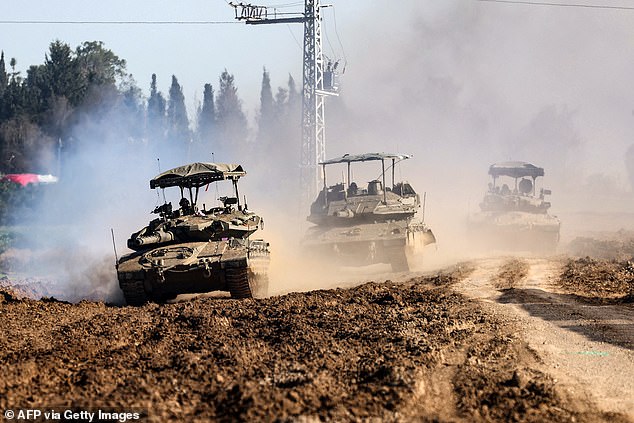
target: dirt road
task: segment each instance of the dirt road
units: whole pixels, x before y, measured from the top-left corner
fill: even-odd
[[[570,293],[563,287],[560,279],[566,259],[531,258],[527,259],[497,258],[482,260],[472,263],[475,269],[473,273],[455,286],[458,291],[490,304],[493,311],[515,321],[522,332],[522,336],[543,361],[543,370],[557,379],[560,386],[571,395],[587,396],[603,410],[624,413],[634,418],[634,333],[634,308],[632,304],[608,304]]]
[[[407,421],[498,422],[516,421],[553,422],[632,422],[632,303],[623,299],[633,271],[628,264],[572,260],[494,258],[463,263],[426,275],[400,275],[392,280],[381,279],[354,287],[291,293],[258,300],[233,300],[225,298],[201,298],[182,303],[128,307],[93,301],[68,303],[51,299],[31,300],[25,286],[5,278],[0,289],[0,409],[62,407],[78,410],[101,407],[116,411],[141,410],[149,421]],[[334,280],[323,280],[323,286],[338,285]]]

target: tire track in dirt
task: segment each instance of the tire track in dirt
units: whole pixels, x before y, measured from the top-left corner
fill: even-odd
[[[478,260],[472,264],[477,268],[471,275],[454,286],[459,292],[490,305],[497,314],[501,314],[516,322],[522,336],[543,361],[543,370],[558,380],[558,387],[562,394],[571,398],[587,398],[587,406],[593,402],[603,411],[623,413],[634,419],[634,340],[634,308],[630,305],[600,305],[589,303],[559,289],[557,282],[564,262],[557,258],[530,258],[520,259],[529,267],[523,276],[517,277],[522,268],[516,258],[497,257]],[[582,410],[586,404],[579,404]]]

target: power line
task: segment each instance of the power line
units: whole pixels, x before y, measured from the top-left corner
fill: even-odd
[[[322,33],[327,43],[330,48],[331,53],[334,58],[335,52],[335,51],[330,41],[330,39],[328,35],[328,31],[326,26],[325,21],[322,21]]]
[[[538,2],[517,0],[475,0],[481,2],[489,2],[496,3],[515,4],[541,6],[566,7],[581,8],[603,9],[624,10],[634,10],[634,7],[622,6],[599,5],[595,4],[574,4],[570,3],[566,4],[562,3],[542,2]]]
[[[11,25],[16,24],[39,25],[37,24],[52,25],[210,25],[237,24],[240,22],[230,21],[62,21],[40,20],[0,20],[0,25],[5,24]]]
[[[334,24],[335,33],[341,49],[344,61],[344,71],[347,64],[347,60],[343,44],[342,44],[337,28],[337,22],[334,4],[332,7]]]
[[[275,4],[267,6],[267,7],[274,8],[286,8],[295,7],[300,5],[304,5],[304,3],[303,1],[299,1],[297,2],[282,4]]]
[[[295,41],[295,42],[300,50],[303,50],[303,47],[298,40],[292,30],[289,24],[286,25],[292,37]]]

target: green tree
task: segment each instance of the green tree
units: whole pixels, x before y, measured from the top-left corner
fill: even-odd
[[[197,121],[197,137],[202,144],[208,144],[213,143],[215,136],[214,132],[215,128],[216,115],[213,86],[208,83],[204,85],[203,100],[202,105],[198,112]]]
[[[6,72],[6,67],[4,57],[4,51],[0,51],[0,100],[8,84],[8,76]]]
[[[83,98],[86,88],[86,83],[81,74],[79,64],[77,60],[75,60],[73,52],[68,45],[58,40],[50,43],[49,52],[45,57],[45,66],[48,77],[47,81],[50,85],[50,93],[45,91],[45,95],[64,97],[74,106],[78,105]]]
[[[0,124],[0,156],[1,170],[6,173],[19,173],[46,172],[50,171],[47,161],[53,144],[53,139],[43,134],[39,127],[30,121],[26,115],[22,114]]]
[[[80,147],[92,152],[99,142],[116,142],[127,143],[143,139],[145,109],[141,92],[125,70],[125,61],[120,59],[100,42],[85,42],[74,50],[59,40],[50,44],[43,64],[29,66],[24,79],[16,69],[17,62],[13,57],[9,63],[11,70],[7,72],[4,53],[0,52],[0,172],[26,172],[64,174],[64,156]],[[23,196],[23,200],[0,201],[0,218],[7,215],[7,207],[14,208],[32,201],[29,196]],[[164,119],[166,102],[159,93],[155,93]]]
[[[301,95],[297,91],[295,82],[293,77],[289,73],[288,86],[288,106],[289,112],[293,115],[297,114],[298,123],[299,122],[301,110]]]
[[[10,80],[16,80],[19,82],[20,82],[19,71],[16,71],[15,69],[17,65],[17,61],[15,58],[11,58],[10,61],[10,65],[12,69],[11,76]]]
[[[150,94],[147,105],[147,134],[153,144],[161,144],[165,137],[166,119],[166,101],[162,94],[157,90],[157,79],[156,74],[152,74],[152,79],[150,89]]]
[[[286,89],[279,87],[276,95],[274,107],[275,109],[275,126],[274,130],[277,135],[275,139],[275,143],[272,147],[274,152],[279,153],[285,152],[292,155],[299,154],[299,141],[301,137],[301,128],[300,124],[301,118],[301,105],[300,96],[296,89],[294,80],[290,74]]]
[[[170,87],[167,112],[168,130],[168,137],[172,143],[173,142],[188,146],[191,141],[191,132],[189,126],[189,122],[186,109],[184,96],[182,92],[182,89],[178,82],[177,78],[173,75],[172,78],[172,83]]]
[[[287,160],[291,163],[299,163],[301,133],[300,118],[300,105],[293,78],[289,75],[288,88],[278,87],[274,98],[270,95],[271,91],[269,75],[265,70],[262,83],[260,112],[258,118],[258,138],[259,144],[256,148],[268,154],[258,155],[258,161],[252,164],[259,172],[266,172],[272,179],[276,180],[276,192],[270,193],[280,198],[293,196],[297,186],[296,180],[298,175],[289,174],[288,167],[276,165],[280,158]]]
[[[141,91],[136,85],[133,84],[128,86],[122,94],[122,105],[124,113],[123,119],[125,120],[125,129],[132,138],[136,140],[142,140],[144,133],[144,129],[141,123],[144,122],[146,110],[143,103],[143,99]]]
[[[99,41],[94,41],[90,42],[85,42],[76,48],[76,55],[78,63],[83,79],[90,85],[102,86],[107,85],[115,86],[118,82],[123,80],[127,76],[126,69],[126,61],[121,59],[110,50],[105,48],[103,42]]]
[[[102,111],[101,116],[108,116],[102,112],[109,109],[115,108],[120,96],[126,90],[125,85],[129,82],[125,66],[126,62],[121,59],[110,50],[105,48],[102,42],[98,41],[83,42],[75,51],[75,56],[82,85],[85,89],[80,100],[82,106],[86,111],[93,112],[97,110]]]
[[[10,58],[10,65],[12,69],[11,73],[7,74],[4,66],[4,56],[2,53],[2,59],[1,63],[2,69],[0,77],[6,82],[0,88],[0,92],[2,92],[0,99],[0,119],[9,119],[20,113],[24,107],[24,91],[22,85],[22,79],[20,76],[20,72],[15,70],[17,63],[15,58]]]
[[[258,118],[258,132],[257,139],[259,146],[265,149],[269,148],[272,142],[276,125],[275,107],[270,80],[270,76],[264,67],[262,79],[260,98],[260,106]]]
[[[44,65],[32,65],[27,71],[27,76],[24,84],[26,108],[33,121],[41,122],[41,114],[45,111],[47,103],[46,92],[50,92],[47,73]]]
[[[20,79],[12,78],[9,83],[4,93],[5,108],[6,118],[11,118],[17,116],[24,110],[25,102],[23,86]]]
[[[232,156],[244,150],[246,144],[248,129],[246,116],[243,111],[241,101],[238,96],[236,87],[234,83],[234,77],[225,69],[222,73],[219,80],[219,92],[216,101],[216,112],[217,124],[220,142],[218,148],[223,156]],[[221,160],[228,160],[232,157],[226,157]]]

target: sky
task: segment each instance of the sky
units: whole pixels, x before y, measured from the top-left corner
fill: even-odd
[[[303,29],[301,24],[260,26],[248,26],[234,19],[234,10],[225,0],[198,0],[170,1],[165,0],[139,1],[109,0],[97,3],[75,0],[33,0],[23,4],[3,0],[0,9],[1,20],[86,21],[152,21],[185,22],[200,21],[221,22],[217,24],[176,24],[170,25],[116,24],[0,24],[0,49],[4,50],[6,58],[15,57],[18,62],[18,70],[25,71],[29,65],[42,63],[50,43],[57,38],[74,47],[87,40],[98,40],[127,62],[127,68],[147,96],[152,73],[157,73],[159,91],[168,93],[172,75],[176,75],[183,89],[189,107],[201,101],[204,83],[211,83],[215,88],[221,73],[225,68],[235,76],[239,91],[247,109],[258,101],[263,66],[270,70],[273,86],[285,85],[290,74],[301,84],[302,37]],[[341,20],[351,19],[350,6],[341,1]],[[295,2],[297,6],[282,10],[303,11],[303,2]]]

